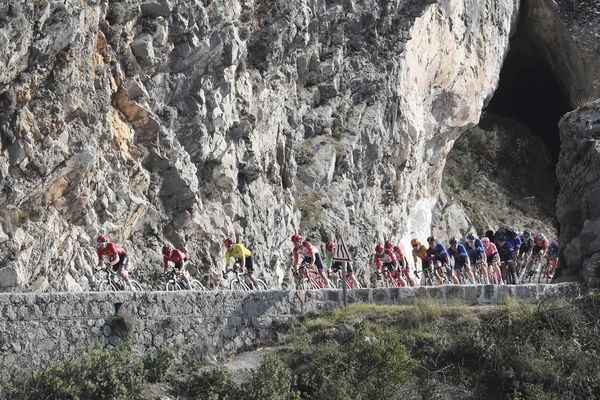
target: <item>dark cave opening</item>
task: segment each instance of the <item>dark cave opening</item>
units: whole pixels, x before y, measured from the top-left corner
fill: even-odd
[[[567,98],[553,74],[533,52],[528,51],[517,43],[511,43],[511,48],[503,66],[498,87],[486,110],[487,111],[514,119],[526,126],[546,144],[551,155],[553,166],[557,163],[560,149],[559,120],[564,114],[572,109]]]

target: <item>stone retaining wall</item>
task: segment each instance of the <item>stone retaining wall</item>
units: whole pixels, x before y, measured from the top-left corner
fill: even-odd
[[[272,337],[280,323],[300,315],[342,306],[342,290],[310,291],[275,291],[245,292],[223,291],[200,292],[42,293],[0,294],[0,365],[9,363],[32,369],[41,366],[63,355],[84,352],[98,341],[114,344],[126,337],[132,343],[135,350],[140,352],[166,341],[179,350],[209,353],[231,352],[245,346],[252,346],[257,340]],[[550,296],[575,297],[579,295],[579,285],[572,283],[555,285],[487,286],[451,286],[384,289],[364,289],[348,291],[347,303],[364,302],[382,304],[412,304],[423,297],[445,302],[464,302],[468,304],[499,304],[507,296],[522,298],[538,299]]]

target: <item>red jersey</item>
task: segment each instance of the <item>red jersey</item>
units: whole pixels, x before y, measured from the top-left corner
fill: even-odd
[[[182,263],[183,263],[186,258],[187,258],[185,254],[181,251],[175,248],[172,252],[171,256],[167,256],[165,255],[163,259],[165,268],[167,266],[169,261],[175,263],[175,264]]]
[[[293,251],[294,264],[298,264],[299,256],[302,256],[302,258],[310,257],[314,254],[318,253],[318,251],[308,240],[304,240],[306,241],[303,241],[301,246],[297,248],[295,247]]]
[[[396,261],[396,257],[393,252],[388,249],[386,250],[383,251],[385,252],[381,255],[377,254],[375,256],[375,263],[378,271],[381,270],[382,263],[383,264],[394,264],[395,267]]]
[[[534,246],[541,249],[546,250],[548,249],[548,240],[545,236],[542,240],[539,240],[536,236],[534,239]]]
[[[110,242],[103,248],[96,248],[97,254],[99,259],[101,260],[104,256],[108,256],[121,255],[126,253],[126,250],[119,244]]]

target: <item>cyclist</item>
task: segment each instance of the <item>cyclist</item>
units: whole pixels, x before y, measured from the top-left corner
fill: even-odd
[[[424,278],[426,274],[434,274],[434,276],[439,282],[439,276],[435,275],[433,268],[430,267],[429,262],[429,257],[427,252],[427,248],[425,245],[421,244],[419,240],[414,237],[411,241],[412,251],[415,267],[415,273],[418,279],[418,269],[419,261],[420,259],[421,269],[424,273]]]
[[[508,241],[505,236],[499,236],[497,240],[498,241],[497,245],[498,253],[500,257],[501,268],[504,281],[509,282],[506,277],[510,276],[513,284],[518,284],[518,278],[516,272],[516,265],[514,261],[514,248],[512,244],[512,241]]]
[[[187,256],[180,250],[175,248],[170,242],[166,242],[162,249],[163,259],[163,273],[166,274],[168,270],[168,266],[169,262],[173,262],[178,272],[178,275],[182,278],[185,283],[187,288],[191,290],[191,287],[188,276],[187,271],[187,266],[189,263]]]
[[[411,287],[414,286],[414,281],[410,274],[408,262],[404,254],[398,245],[393,246],[393,251],[398,261],[399,273],[403,274],[407,282]]]
[[[406,286],[406,283],[402,277],[397,273],[398,267],[398,261],[395,256],[392,249],[385,249],[381,244],[377,244],[375,248],[375,263],[378,275],[384,274],[383,275],[392,279],[397,279],[401,286]]]
[[[486,258],[487,264],[490,270],[490,280],[495,276],[496,282],[503,284],[502,274],[500,268],[500,259],[496,245],[492,242],[491,242],[489,237],[485,235],[481,240],[485,250],[486,254]]]
[[[549,242],[548,240],[542,232],[538,232],[534,239],[533,255],[537,255],[539,253],[540,257],[544,257],[545,256],[548,249]]]
[[[111,242],[108,239],[104,234],[99,234],[96,239],[96,250],[99,260],[95,270],[103,269],[103,257],[109,257],[109,263],[112,268],[125,283],[127,289],[134,292],[135,290],[130,283],[126,269],[128,265],[128,258],[126,250],[119,244]]]
[[[242,270],[246,269],[246,276],[251,282],[255,290],[259,288],[258,282],[254,276],[254,271],[252,257],[252,252],[240,243],[235,243],[232,237],[226,237],[223,242],[226,249],[225,255],[226,263],[223,276],[226,277],[229,271],[231,271],[230,267],[230,263],[232,256],[234,259],[234,263],[238,262]]]
[[[463,245],[458,243],[458,240],[454,237],[450,237],[449,242],[450,246],[447,251],[449,256],[451,256],[454,261],[453,269],[450,270],[450,276],[452,280],[455,284],[461,283],[459,279],[459,273],[455,274],[454,271],[462,268],[466,268],[466,272],[473,283],[475,281],[471,269],[470,260],[466,249]]]
[[[480,273],[483,277],[485,282],[487,283],[490,281],[489,272],[487,268],[486,257],[486,253],[482,241],[473,233],[469,233],[466,238],[466,242],[463,244],[468,253],[472,271],[474,276],[476,275],[475,270],[476,266],[479,266]]]
[[[442,282],[441,273],[442,275],[442,267],[446,266],[447,270],[450,263],[448,254],[444,245],[438,242],[435,236],[430,236],[427,240],[430,247],[426,250],[429,257],[429,263],[434,269],[434,274],[441,284]]]
[[[343,268],[342,262],[338,261],[333,262],[333,254],[335,247],[335,243],[331,240],[329,240],[326,245],[325,258],[325,264],[328,269],[329,275],[333,277],[337,277],[338,273]],[[351,262],[346,262],[346,267],[347,279],[351,281],[351,287],[358,287],[358,283],[354,275]]]
[[[292,241],[294,244],[293,252],[294,264],[294,275],[298,276],[298,266],[299,258],[302,257],[302,262],[308,263],[310,268],[314,268],[316,266],[318,273],[323,283],[324,287],[329,287],[330,285],[329,281],[323,272],[323,262],[321,256],[316,247],[311,244],[308,240],[302,240],[302,237],[297,233],[292,236]]]
[[[524,229],[522,236],[522,243],[518,255],[518,260],[521,264],[523,268],[526,268],[529,264],[531,260],[531,256],[533,251],[534,243],[531,233],[528,229]]]
[[[547,252],[548,260],[547,265],[545,271],[546,277],[551,280],[554,276],[555,270],[557,266],[559,249],[558,245],[553,241],[549,246]]]

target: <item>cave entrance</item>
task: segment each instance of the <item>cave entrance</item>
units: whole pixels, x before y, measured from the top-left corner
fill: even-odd
[[[559,120],[564,114],[572,109],[567,97],[561,88],[553,73],[546,67],[545,63],[528,42],[517,34],[511,42],[511,46],[500,75],[500,79],[497,90],[485,110],[491,113],[511,118],[525,125],[536,136],[542,139],[550,153],[553,165],[555,168],[560,150]]]
[[[511,40],[510,48],[501,71],[498,87],[484,111],[488,114],[509,118],[526,127],[532,134],[540,139],[549,157],[549,164],[544,164],[544,171],[534,176],[533,180],[549,180],[546,184],[549,190],[537,190],[535,203],[544,202],[545,214],[551,217],[553,227],[559,234],[559,227],[556,221],[556,210],[555,205],[558,189],[555,172],[560,150],[559,120],[567,112],[573,109],[566,92],[552,70],[545,56],[528,36],[526,13],[522,13],[516,33]],[[525,182],[524,190],[531,190],[529,182]],[[479,126],[485,125],[485,113]]]
[[[497,90],[483,111],[479,124],[468,131],[456,141],[447,159],[442,185],[445,193],[460,204],[475,228],[482,232],[495,226],[508,225],[520,230],[525,228],[542,231],[555,240],[560,232],[556,217],[556,201],[558,186],[555,172],[560,150],[559,119],[572,108],[566,91],[550,66],[553,65],[529,36],[526,14],[522,12],[516,34],[511,39],[510,48],[501,71]]]

